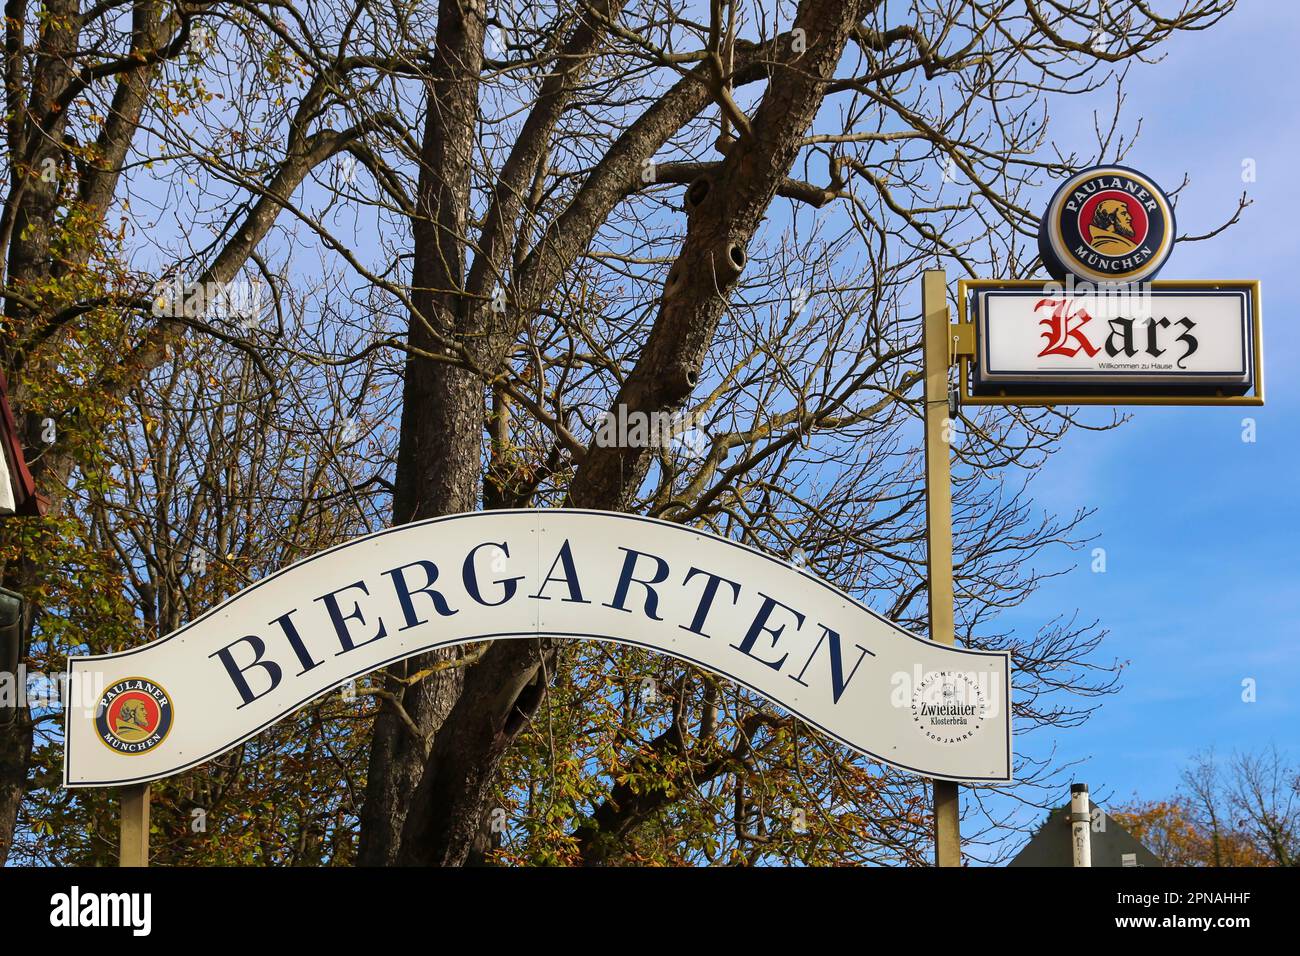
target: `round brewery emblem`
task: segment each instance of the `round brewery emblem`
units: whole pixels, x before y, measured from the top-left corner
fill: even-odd
[[[987,721],[989,714],[988,696],[975,675],[953,671],[942,671],[928,673],[917,685],[913,693],[911,707],[914,724],[928,739],[944,744],[954,744],[970,739]]]
[[[95,724],[98,735],[104,744],[116,752],[131,755],[145,753],[163,742],[171,728],[173,720],[173,709],[170,696],[157,684],[145,678],[131,677],[117,681],[104,691],[96,709]]]
[[[1168,257],[1174,241],[1175,227],[1172,203],[1154,181],[1132,169],[1114,165],[1088,168],[1067,179],[1054,194],[1039,226],[1039,248],[1045,266],[1054,278],[1064,282],[1068,274],[1088,283],[1147,281],[1155,276]]]

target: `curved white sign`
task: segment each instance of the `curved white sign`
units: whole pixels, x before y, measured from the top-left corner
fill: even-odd
[[[625,514],[574,510],[517,510],[458,515],[392,528],[321,552],[261,580],[174,633],[123,653],[70,659],[65,762],[66,786],[120,785],[167,777],[215,757],[353,678],[419,652],[474,641],[552,637],[614,641],[656,650],[703,667],[758,692],[827,734],[872,758],[936,778],[977,781],[1011,780],[1009,654],[945,647],[908,633],[828,584],[778,559],[726,539],[679,525]]]

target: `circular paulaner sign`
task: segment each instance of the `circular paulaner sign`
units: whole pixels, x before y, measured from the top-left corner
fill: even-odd
[[[96,731],[102,742],[111,749],[121,754],[142,754],[161,744],[172,727],[173,713],[170,697],[159,685],[147,679],[132,677],[120,680],[108,687],[100,698],[95,714]]]
[[[1123,166],[1107,165],[1084,170],[1067,179],[1054,194],[1039,226],[1039,249],[1046,268],[1053,277],[1063,282],[1069,274],[1088,283],[1139,282],[1153,278],[1166,261],[1173,245],[1175,230],[1173,208],[1168,198],[1150,178]]]

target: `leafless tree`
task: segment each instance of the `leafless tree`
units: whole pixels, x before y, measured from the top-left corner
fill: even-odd
[[[1158,13],[1148,2],[931,0],[906,6],[873,0],[686,4],[595,0],[574,6],[454,0],[422,5],[135,2],[129,9],[59,0],[7,17],[8,190],[0,236],[7,257],[4,362],[26,416],[40,480],[66,515],[88,511],[94,540],[113,549],[149,628],[172,626],[214,594],[193,591],[176,565],[178,541],[241,556],[217,590],[358,529],[483,508],[568,505],[643,513],[707,528],[803,562],[911,628],[925,621],[923,497],[919,451],[917,277],[938,262],[962,274],[1011,277],[1033,274],[1034,187],[1097,159],[1121,160],[1131,143],[1117,119],[1124,69],[1177,31],[1208,29],[1232,7],[1228,0],[1190,0]],[[924,788],[817,739],[766,703],[696,671],[622,651],[541,640],[437,652],[394,666],[378,681],[356,856],[361,863],[466,863],[493,851],[492,812],[505,803],[527,814],[511,836],[564,860],[826,858],[920,861],[926,856]],[[1066,408],[961,416],[955,485],[960,636],[969,645],[1013,650],[1018,730],[1070,726],[1114,685],[1114,665],[1095,655],[1102,631],[1066,618],[1030,635],[998,633],[994,618],[1037,586],[1044,548],[1080,546],[1084,514],[1035,516],[1028,483],[1073,419]],[[387,405],[358,391],[361,382],[394,399],[395,435],[340,475],[338,449],[291,437],[327,423],[345,394],[367,410]],[[272,289],[273,321],[252,331],[192,293],[181,308],[157,284],[179,279],[202,290],[260,277]],[[616,410],[688,419],[704,438],[669,448],[594,442],[601,414]],[[1088,148],[1057,149],[1046,131],[1053,97],[1113,91],[1116,106]],[[0,738],[0,848],[7,847],[27,784],[33,719],[21,712]],[[113,447],[148,466],[118,491],[70,498],[74,478],[104,474],[94,447],[106,421],[118,428]],[[667,710],[647,715],[626,687],[653,666]],[[185,355],[223,355],[213,395],[195,389]],[[5,579],[29,585],[42,571],[15,555]],[[1022,765],[1026,799],[1052,767]],[[62,438],[42,445],[36,426],[52,417]],[[312,384],[296,411],[285,410],[298,381]],[[123,518],[148,505],[147,535]],[[562,795],[559,768],[586,768]],[[667,783],[652,794],[632,781],[648,773]],[[166,489],[148,471],[167,454]],[[802,808],[806,835],[787,826]]]
[[[1249,859],[1263,860],[1274,866],[1296,866],[1300,859],[1300,768],[1291,763],[1277,745],[1256,752],[1236,751],[1224,763],[1211,750],[1197,755],[1191,767],[1183,772],[1182,779],[1192,817],[1198,827],[1209,835],[1212,853],[1211,866],[1228,865],[1224,857],[1224,844],[1230,841],[1237,857],[1247,853]]]

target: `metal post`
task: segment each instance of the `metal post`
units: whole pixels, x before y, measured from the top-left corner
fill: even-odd
[[[930,639],[949,645],[955,644],[954,608],[951,479],[948,412],[948,388],[950,323],[947,302],[946,273],[942,270],[925,270],[922,294],[923,322],[923,363],[925,407],[925,441]],[[940,866],[961,866],[961,855],[958,786],[955,782],[935,780],[933,784],[935,843],[935,865]]]
[[[1091,849],[1090,845],[1091,813],[1089,792],[1087,784],[1072,784],[1070,818],[1074,867],[1091,867]]]
[[[150,805],[150,785],[146,783],[121,788],[121,821],[119,867],[147,867],[149,854]]]

